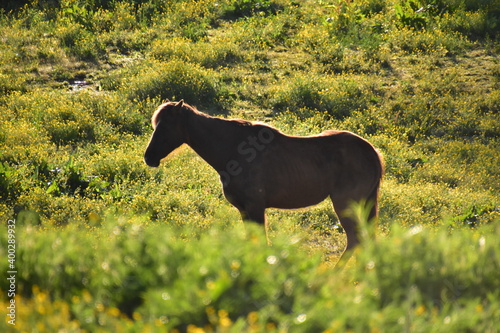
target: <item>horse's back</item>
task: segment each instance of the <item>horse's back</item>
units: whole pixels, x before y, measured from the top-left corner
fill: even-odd
[[[242,175],[241,181],[247,184],[253,191],[262,190],[266,197],[266,206],[280,208],[296,208],[308,206],[319,203],[332,194],[332,189],[337,188],[342,182],[341,178],[346,176],[344,172],[357,168],[351,165],[353,161],[346,157],[356,144],[361,138],[349,132],[328,131],[317,135],[305,137],[291,136],[278,132],[273,139],[257,157],[243,170],[249,170]],[[364,145],[360,141],[357,145]]]

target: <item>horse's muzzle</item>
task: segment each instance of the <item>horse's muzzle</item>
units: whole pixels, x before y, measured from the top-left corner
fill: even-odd
[[[158,167],[160,165],[160,161],[150,159],[146,154],[144,157],[145,164],[146,163],[148,166],[153,167]]]

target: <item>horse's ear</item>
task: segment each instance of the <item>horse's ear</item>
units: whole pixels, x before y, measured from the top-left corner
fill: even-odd
[[[181,112],[182,107],[184,103],[184,102],[185,101],[181,100],[175,104],[174,107],[173,111],[174,113],[178,113]]]

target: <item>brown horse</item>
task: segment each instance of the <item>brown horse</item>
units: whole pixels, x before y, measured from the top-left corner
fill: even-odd
[[[346,211],[353,202],[366,202],[371,203],[369,219],[376,218],[378,210],[377,203],[380,184],[383,172],[383,165],[381,157],[375,148],[368,142],[355,134],[345,131],[326,131],[318,135],[303,137],[289,136],[267,125],[240,120],[228,120],[209,116],[198,111],[181,100],[180,102],[168,102],[161,105],[152,116],[153,133],[144,156],[146,164],[153,167],[158,167],[161,160],[183,143],[187,144],[219,173],[225,197],[239,210],[244,220],[250,220],[266,225],[265,209],[270,207],[288,209],[299,208],[317,204],[329,196],[347,236],[346,250],[350,250],[359,243],[357,223]]]

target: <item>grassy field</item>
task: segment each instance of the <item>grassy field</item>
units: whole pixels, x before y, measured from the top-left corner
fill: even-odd
[[[0,222],[0,269],[4,277],[0,282],[0,330],[8,332],[110,332],[498,332],[500,321],[500,0],[308,0],[291,2],[278,0],[228,0],[170,1],[40,0],[3,2],[0,12]],[[328,129],[350,130],[370,140],[384,155],[386,172],[381,189],[379,226],[364,225],[363,212],[353,207],[361,223],[364,242],[342,272],[334,268],[346,239],[329,202],[298,211],[267,210],[273,246],[268,246],[263,229],[241,223],[239,213],[223,197],[217,173],[187,147],[181,147],[157,168],[148,168],[141,158],[151,133],[149,118],[157,106],[166,99],[183,100],[212,115],[268,122],[288,134],[309,135]],[[10,315],[14,299],[15,321]]]

